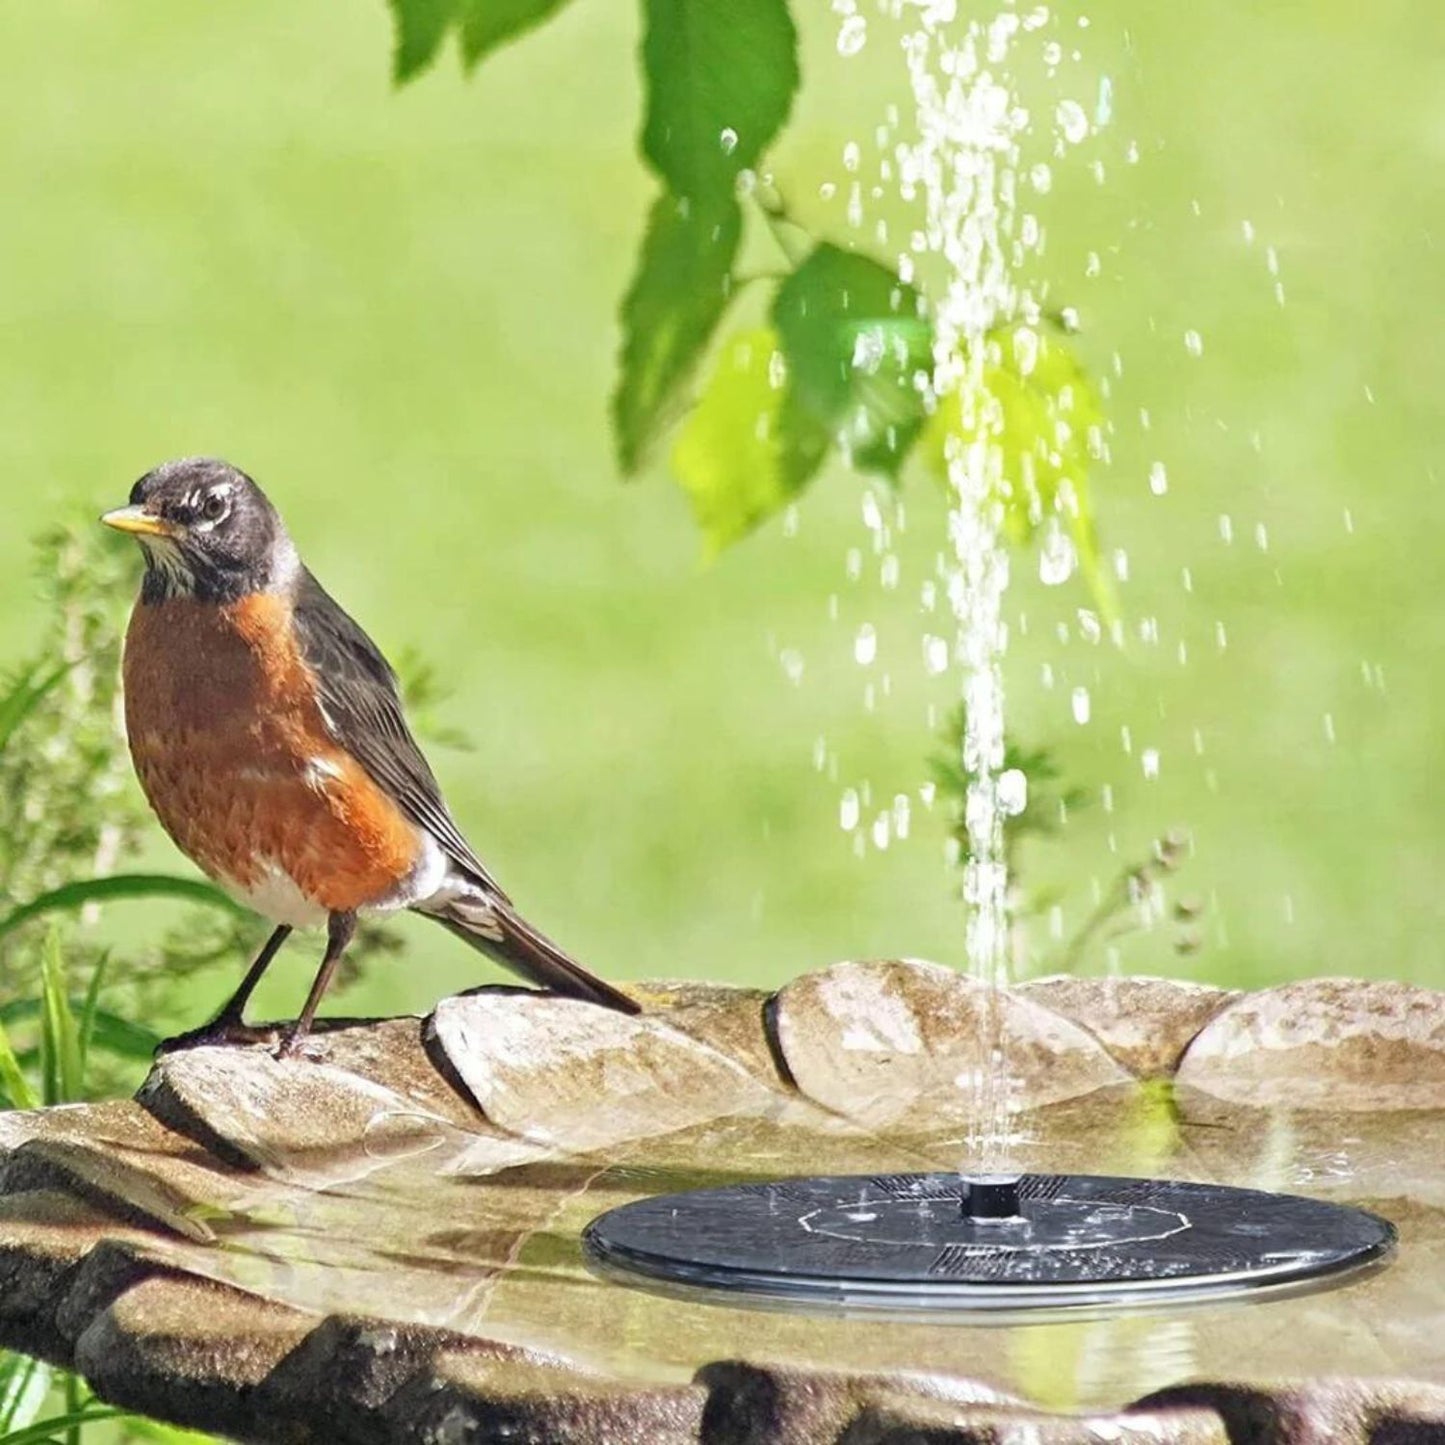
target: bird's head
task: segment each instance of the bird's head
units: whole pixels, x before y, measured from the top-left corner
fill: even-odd
[[[284,586],[299,570],[295,550],[276,511],[259,487],[242,471],[218,459],[190,458],[165,463],[142,476],[132,487],[128,505],[105,514],[100,520],[117,530],[137,536],[148,565],[141,595],[149,602],[181,595],[222,602]]]

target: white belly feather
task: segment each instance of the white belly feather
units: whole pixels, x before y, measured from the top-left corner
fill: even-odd
[[[220,887],[238,902],[276,924],[300,928],[320,927],[327,922],[327,910],[303,893],[291,876],[276,861],[262,859],[257,862],[257,877],[249,884],[218,875],[215,880]],[[448,860],[434,840],[423,831],[421,852],[410,874],[389,894],[366,907],[365,912],[389,912],[407,908],[431,898],[442,886],[449,869]]]

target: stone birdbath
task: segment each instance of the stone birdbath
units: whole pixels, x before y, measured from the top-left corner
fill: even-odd
[[[276,1060],[261,1048],[199,1048],[162,1057],[134,1100],[0,1115],[0,1343],[78,1370],[107,1401],[241,1441],[569,1442],[1066,1445],[1066,1441],[1420,1443],[1445,1436],[1445,995],[1399,984],[1317,979],[1246,995],[1161,979],[1040,979],[1003,997],[1018,1163],[1028,1170],[1149,1175],[1279,1190],[1368,1207],[1395,1224],[1401,1243],[1394,1263],[1340,1287],[1292,1297],[981,1325],[749,1308],[632,1288],[596,1273],[581,1250],[581,1231],[602,1210],[662,1192],[806,1173],[869,1174],[958,1168],[982,999],[968,979],[926,962],[841,963],[769,993],[686,983],[636,986],[648,1011],[632,1019],[539,994],[490,988],[443,1001],[429,1017],[338,1023],[317,1036],[310,1057]]]

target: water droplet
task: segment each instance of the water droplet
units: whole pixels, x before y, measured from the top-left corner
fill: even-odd
[[[1102,625],[1097,613],[1087,609],[1078,609],[1077,616],[1080,633],[1084,640],[1096,645],[1102,640]]]
[[[1226,544],[1232,544],[1234,536],[1232,518],[1227,514],[1221,514],[1219,518],[1219,532],[1221,540]]]
[[[1052,181],[1052,173],[1050,167],[1046,164],[1041,162],[1032,166],[1029,173],[1030,182],[1036,192],[1041,194],[1046,193],[1051,189]]]
[[[1055,525],[1047,532],[1040,550],[1039,571],[1041,581],[1048,585],[1059,585],[1067,581],[1074,571],[1077,564],[1077,552],[1071,539]]]
[[[1184,344],[1187,352],[1192,356],[1197,358],[1203,355],[1204,343],[1201,335],[1197,330],[1189,329],[1184,334]]]
[[[845,170],[851,173],[856,173],[859,169],[861,158],[860,146],[854,141],[850,141],[845,144],[842,153],[842,162]]]
[[[779,662],[789,682],[796,686],[800,685],[804,672],[805,662],[801,653],[795,649],[789,648],[783,650],[779,655]]]
[[[826,201],[831,199],[836,195],[837,187],[835,183],[828,181],[820,184],[819,189],[820,198]]]
[[[1021,769],[1007,769],[998,776],[996,793],[999,809],[1006,817],[1016,817],[1022,814],[1027,806],[1028,782],[1026,774]]]
[[[770,387],[775,390],[781,389],[785,385],[787,377],[786,359],[781,351],[774,350],[769,356],[768,367],[768,379]]]
[[[1112,554],[1113,568],[1117,580],[1121,582],[1128,582],[1130,574],[1129,555],[1125,549],[1115,549]]]
[[[1090,721],[1091,713],[1091,698],[1088,689],[1082,686],[1078,686],[1073,689],[1071,696],[1071,708],[1074,721],[1080,725],[1085,725]]]
[[[1046,64],[1053,67],[1061,63],[1063,56],[1062,46],[1056,41],[1048,41],[1042,48],[1042,55]]]
[[[1072,144],[1078,144],[1087,137],[1090,127],[1088,117],[1077,101],[1065,100],[1059,103],[1056,109],[1055,117],[1058,128],[1064,140]]]
[[[730,127],[726,127],[720,133],[720,145],[724,154],[732,154],[736,149],[739,140],[738,133]]]
[[[872,826],[872,842],[879,851],[886,850],[889,845],[891,829],[890,813],[884,812],[877,815]]]
[[[1099,83],[1099,88],[1095,114],[1095,125],[1101,127],[1106,126],[1110,123],[1112,116],[1112,82],[1108,76],[1101,76]]]
[[[1101,273],[1101,261],[1099,255],[1091,250],[1087,255],[1085,267],[1085,277],[1090,278],[1097,278]]]
[[[864,47],[867,37],[866,21],[862,16],[854,14],[845,18],[840,27],[837,39],[837,52],[846,57],[856,56]]]
[[[947,639],[930,634],[924,636],[923,645],[925,668],[930,675],[939,675],[948,669],[950,656],[950,647]]]
[[[859,629],[854,642],[854,654],[856,662],[860,665],[867,666],[873,664],[877,654],[877,636],[874,626],[865,622]]]
[[[857,826],[860,820],[861,810],[859,795],[854,788],[844,789],[840,799],[839,818],[840,827],[847,832],[852,832]]]
[[[907,794],[900,793],[895,796],[892,811],[893,829],[895,836],[901,840],[906,839],[909,835],[911,820],[911,803]]]
[[[1140,760],[1143,774],[1146,779],[1154,780],[1159,776],[1160,756],[1158,749],[1148,748],[1142,751]]]
[[[1156,461],[1151,464],[1149,475],[1149,486],[1152,493],[1157,496],[1162,496],[1168,492],[1168,481],[1167,470],[1163,461]]]

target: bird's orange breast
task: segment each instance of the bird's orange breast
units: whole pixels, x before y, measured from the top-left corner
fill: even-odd
[[[331,735],[322,716],[313,676],[295,641],[289,600],[278,594],[257,594],[226,605],[178,598],[136,606],[128,629],[123,667],[126,720],[130,750],[144,791],[169,835],[209,876],[249,890],[279,868],[309,901],[328,911],[348,911],[383,899],[412,871],[422,846],[418,829]]]

